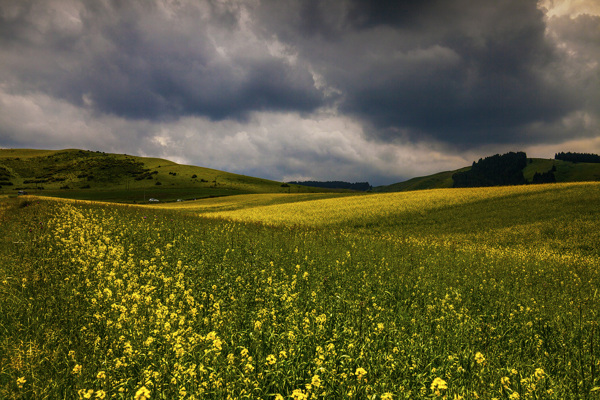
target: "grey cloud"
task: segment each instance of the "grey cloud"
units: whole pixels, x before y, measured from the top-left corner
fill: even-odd
[[[565,84],[571,85],[584,103],[584,108],[600,116],[600,16],[596,15],[582,14],[574,18],[566,16],[551,18],[548,23],[550,33],[558,44],[561,50],[563,58],[559,67],[565,71]]]
[[[391,139],[396,131],[409,132],[414,140],[441,140],[467,147],[492,142],[498,143],[515,142],[522,139],[522,128],[530,123],[556,121],[581,107],[581,99],[564,80],[563,71],[554,67],[562,61],[554,43],[547,38],[544,14],[538,9],[536,0],[480,1],[371,2],[354,0],[346,2],[324,2],[319,6],[309,36],[290,33],[291,27],[304,28],[309,25],[297,22],[297,15],[287,16],[296,23],[285,24],[285,18],[281,17],[274,22],[273,29],[281,29],[284,38],[289,38],[299,51],[332,86],[342,91],[343,99],[339,104],[341,111],[361,117],[366,123],[372,124],[383,140]],[[336,22],[327,26],[314,26],[319,22],[328,24],[326,6],[338,9]]]
[[[375,1],[357,0],[351,0],[349,4],[348,20],[352,26],[362,28],[368,28],[384,24],[393,26],[404,27],[417,27],[422,24],[426,18],[431,16],[431,12],[444,5],[444,2],[439,0],[423,0],[419,1],[403,0],[396,1],[392,0]]]
[[[293,65],[283,58],[270,54],[267,44],[247,36],[235,11],[208,3],[196,8],[189,4],[183,9],[169,9],[170,15],[159,8],[158,3],[113,1],[108,8],[93,2],[83,4],[88,8],[77,10],[82,29],[60,40],[56,40],[59,21],[51,16],[67,4],[49,2],[44,12],[34,12],[39,3],[25,3],[14,11],[4,10],[1,30],[12,43],[3,50],[10,52],[12,82],[17,81],[19,86],[43,91],[76,104],[83,105],[84,99],[91,100],[97,111],[132,118],[153,119],[186,115],[202,115],[213,119],[242,118],[249,112],[259,110],[297,110],[310,112],[323,104],[323,95],[315,86],[311,74],[301,65]],[[47,34],[32,39],[27,36],[41,25],[47,26]]]

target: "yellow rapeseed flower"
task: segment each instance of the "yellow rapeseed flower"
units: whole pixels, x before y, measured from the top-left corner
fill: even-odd
[[[300,389],[295,389],[292,393],[291,398],[292,396],[293,400],[305,400],[307,399],[307,395]]]
[[[220,352],[222,349],[222,341],[218,338],[217,338],[213,341],[213,345],[216,350]]]
[[[137,400],[146,400],[150,398],[150,391],[144,386],[142,386],[136,393],[134,399]]]
[[[311,383],[313,387],[317,388],[317,389],[321,387],[321,381],[319,375],[314,375],[312,378]]]
[[[16,380],[19,389],[23,388],[23,386],[26,382],[26,381],[25,377],[21,377],[17,379],[17,382]]]
[[[392,400],[393,398],[393,397],[392,393],[388,392],[381,394],[381,400]]]
[[[448,389],[447,388],[447,382],[442,379],[438,377],[436,377],[433,381],[430,388],[436,396],[438,396],[442,393],[440,391]]]
[[[355,374],[358,380],[361,380],[366,376],[367,372],[366,370],[360,367],[356,369]]]
[[[534,375],[538,380],[543,379],[545,375],[545,371],[541,368],[536,368]]]
[[[475,355],[475,361],[479,364],[484,364],[485,362],[485,358],[481,352],[477,352]]]
[[[94,392],[94,390],[90,389],[86,391],[85,389],[82,389],[78,391],[79,397],[85,399],[90,399],[92,396]]]
[[[79,364],[78,364],[73,368],[72,373],[77,375],[78,374],[81,372],[82,368],[83,367]]]
[[[244,368],[244,372],[248,374],[254,371],[254,367],[251,363],[247,363]]]

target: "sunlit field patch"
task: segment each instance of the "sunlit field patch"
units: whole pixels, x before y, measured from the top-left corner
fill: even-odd
[[[169,208],[123,206],[32,198],[8,199],[0,201],[0,398],[231,399],[542,399],[595,398],[600,386],[600,331],[598,327],[600,304],[600,253],[598,248],[600,184],[571,184],[533,187],[450,190],[318,199],[273,197],[212,200],[221,211],[207,212],[209,203],[172,204]]]
[[[359,196],[362,194],[350,193],[296,193],[290,194],[271,193],[267,194],[258,194],[238,195],[204,199],[192,201],[164,203],[154,205],[151,207],[166,209],[192,211],[204,213],[213,212],[239,210],[247,210],[251,208],[284,204],[303,202],[314,200],[333,198],[337,199],[350,196]]]
[[[578,183],[552,185],[537,185],[521,187],[466,188],[462,189],[438,189],[409,192],[387,193],[368,196],[360,195],[340,198],[318,199],[310,202],[310,197],[306,197],[307,201],[281,204],[267,204],[263,207],[240,208],[211,215],[244,222],[252,221],[276,225],[295,225],[314,226],[354,224],[352,225],[367,224],[397,224],[396,218],[406,219],[417,214],[423,215],[434,210],[450,210],[457,207],[485,202],[492,206],[494,201],[515,200],[517,207],[520,198],[532,208],[551,209],[556,215],[556,208],[561,207],[563,203],[575,200],[579,203],[597,198],[600,190],[598,184]],[[507,218],[515,211],[519,213],[526,212],[526,208],[521,210],[509,209],[498,209],[492,211],[504,213]],[[548,199],[547,203],[536,205],[530,203]],[[478,207],[479,211],[487,212],[489,209]],[[472,218],[472,222],[479,223]],[[462,208],[468,211],[469,207]],[[560,197],[554,198],[554,194]]]

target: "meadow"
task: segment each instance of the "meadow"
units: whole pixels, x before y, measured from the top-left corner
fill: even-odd
[[[21,190],[32,195],[96,201],[106,201],[124,203],[148,203],[149,198],[155,198],[163,202],[173,202],[179,199],[187,200],[243,194],[264,193],[300,193],[323,192],[327,190],[279,182],[212,169],[180,164],[163,159],[72,149],[58,150],[6,149],[0,149],[0,195],[15,195]]]
[[[467,189],[443,189],[387,194],[254,194],[150,206],[121,205],[29,196],[0,199],[0,399],[371,399],[600,399],[600,183],[565,184]]]

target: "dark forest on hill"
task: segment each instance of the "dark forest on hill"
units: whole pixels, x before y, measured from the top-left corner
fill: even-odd
[[[576,153],[568,152],[566,153],[562,152],[555,154],[555,159],[558,160],[567,161],[577,163],[577,162],[588,163],[600,163],[600,155],[588,153]]]
[[[522,171],[527,164],[527,157],[525,152],[511,152],[503,155],[497,154],[478,161],[473,163],[470,170],[456,173],[452,176],[453,182],[453,187],[476,187],[489,186],[512,185],[519,185],[527,183]]]

